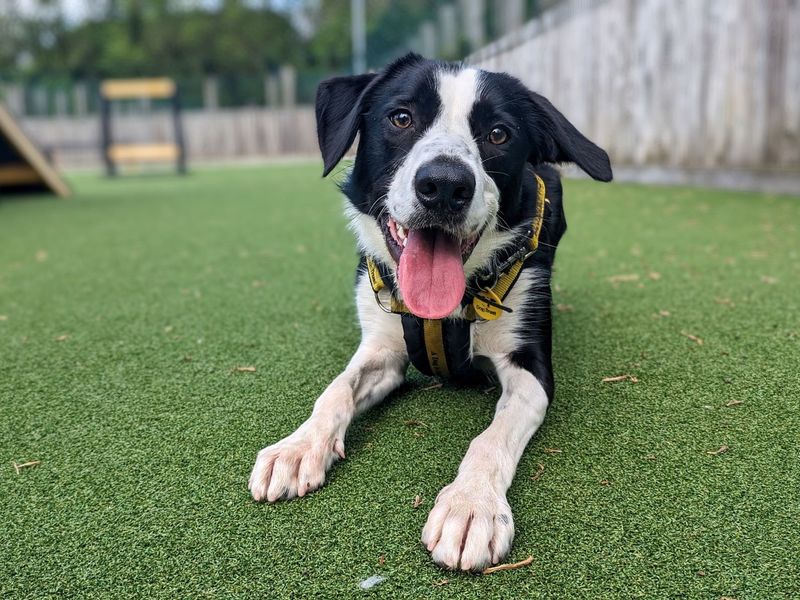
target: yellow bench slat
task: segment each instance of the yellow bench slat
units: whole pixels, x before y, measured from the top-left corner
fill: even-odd
[[[147,162],[172,161],[177,160],[180,150],[175,144],[117,144],[111,146],[108,151],[109,157],[115,162]]]
[[[151,79],[117,79],[105,80],[101,86],[101,93],[104,98],[111,100],[138,98],[169,98],[175,95],[176,87],[174,81],[168,78],[153,78]]]

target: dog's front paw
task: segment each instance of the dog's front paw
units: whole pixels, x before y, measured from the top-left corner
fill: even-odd
[[[485,480],[460,477],[440,491],[423,531],[421,540],[431,554],[433,561],[442,567],[467,571],[477,571],[497,563],[509,553],[514,535],[514,528],[512,514],[504,494],[495,491],[493,484]]]
[[[344,458],[343,437],[324,431],[309,420],[291,435],[259,452],[248,485],[252,497],[257,501],[275,502],[280,499],[290,499],[297,496],[301,497],[321,487],[324,482],[326,472],[337,458]]]

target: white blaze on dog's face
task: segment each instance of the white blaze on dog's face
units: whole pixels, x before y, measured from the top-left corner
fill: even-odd
[[[465,291],[466,276],[464,267],[485,229],[493,229],[499,205],[499,190],[482,166],[481,154],[470,127],[469,118],[479,93],[480,79],[477,69],[466,68],[458,71],[441,70],[435,73],[435,87],[439,102],[439,110],[434,121],[416,141],[400,164],[391,181],[385,203],[388,215],[385,224],[389,251],[397,265],[397,280],[406,305],[417,315],[432,319],[445,317],[458,308]],[[403,111],[390,117],[404,127],[411,115]]]
[[[389,188],[386,205],[392,218],[399,224],[407,224],[430,221],[433,226],[439,218],[456,235],[466,240],[478,235],[496,215],[499,205],[499,190],[483,168],[481,154],[470,127],[469,117],[479,95],[480,75],[478,69],[466,68],[457,72],[443,71],[436,72],[436,89],[440,102],[439,112],[434,122],[416,142],[396,172]],[[453,210],[453,207],[445,207],[438,217],[420,202],[417,186],[421,169],[438,163],[450,164],[452,170],[441,175],[455,174],[453,185],[461,183],[464,189],[453,191],[467,194],[463,211]],[[463,180],[457,181],[459,173]]]
[[[409,55],[391,64],[381,73],[331,79],[320,85],[316,106],[319,138],[327,175],[361,133],[355,165],[342,189],[348,197],[351,220],[363,253],[385,264],[395,275],[402,300],[415,315],[430,319],[443,318],[459,310],[469,278],[499,251],[528,230],[535,207],[525,205],[522,192],[525,177],[533,180],[527,163],[574,161],[595,178],[610,178],[607,155],[577,132],[545,99],[527,90],[519,81],[509,76]]]

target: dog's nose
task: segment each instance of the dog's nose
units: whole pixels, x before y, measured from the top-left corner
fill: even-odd
[[[420,203],[430,210],[440,212],[458,212],[465,208],[472,199],[475,188],[475,178],[470,168],[458,159],[446,157],[440,157],[423,164],[417,171],[414,182],[416,195]]]

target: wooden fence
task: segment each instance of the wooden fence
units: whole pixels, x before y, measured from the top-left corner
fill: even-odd
[[[314,110],[310,106],[284,109],[250,108],[218,110],[185,111],[183,115],[188,161],[211,161],[245,159],[260,157],[266,158],[290,155],[318,156]],[[28,117],[21,119],[22,128],[62,167],[96,167],[101,164],[100,145],[100,120],[98,116],[83,117]],[[113,136],[117,142],[171,142],[173,130],[170,114],[163,112],[114,115]]]
[[[542,16],[471,56],[469,61],[485,69],[511,72],[533,89],[547,96],[575,125],[608,151],[616,164],[637,167],[774,170],[796,174],[800,169],[800,0],[568,0]]]

